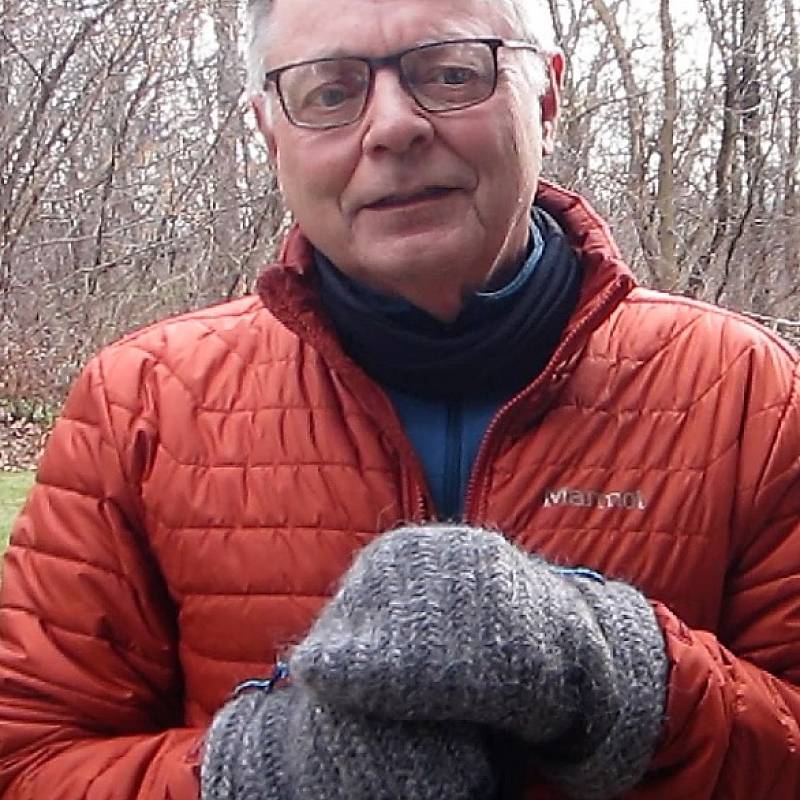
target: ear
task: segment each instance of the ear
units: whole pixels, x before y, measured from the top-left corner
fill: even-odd
[[[541,107],[542,133],[542,149],[544,155],[550,155],[554,152],[556,138],[557,126],[560,113],[564,74],[564,56],[560,50],[547,54],[547,64],[548,86],[540,101]]]
[[[259,92],[251,97],[250,104],[256,119],[258,129],[263,137],[269,154],[270,159],[274,164],[277,159],[277,145],[273,130],[272,117],[271,109],[268,106],[270,99],[266,92]]]

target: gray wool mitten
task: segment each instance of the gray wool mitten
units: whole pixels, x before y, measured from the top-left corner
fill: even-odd
[[[290,659],[294,677],[330,704],[396,720],[425,720],[476,723],[514,735],[539,750],[541,770],[574,798],[607,798],[621,794],[642,779],[662,728],[667,680],[667,662],[663,637],[648,601],[634,588],[585,571],[562,570],[537,557],[528,556],[495,532],[453,524],[402,528],[381,536],[360,553],[336,594]]]
[[[483,737],[476,727],[462,724],[410,723],[367,718],[321,704],[309,693],[294,685],[269,693],[261,691],[246,692],[232,699],[216,715],[207,734],[201,771],[201,800],[409,800],[491,800],[497,793]]]

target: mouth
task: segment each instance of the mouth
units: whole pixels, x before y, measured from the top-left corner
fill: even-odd
[[[365,205],[365,209],[379,210],[399,208],[404,208],[437,200],[442,199],[457,191],[456,189],[448,187],[436,186],[428,187],[420,191],[408,194],[402,194],[388,195],[374,202]]]

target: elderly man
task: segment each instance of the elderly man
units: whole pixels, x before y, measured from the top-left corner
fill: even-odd
[[[255,0],[250,68],[256,115],[296,222],[278,263],[263,274],[257,295],[151,326],[102,351],[79,379],[55,429],[5,560],[0,621],[0,789],[5,800],[257,798],[488,800],[495,797],[783,800],[800,796],[800,383],[797,355],[768,333],[734,314],[636,287],[603,223],[581,198],[540,180],[541,158],[554,146],[563,58],[539,38],[542,8],[520,0]]]

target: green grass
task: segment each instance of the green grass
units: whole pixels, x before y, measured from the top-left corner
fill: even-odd
[[[12,523],[20,509],[25,498],[34,480],[34,472],[0,472],[0,553],[4,550],[6,546]]]

